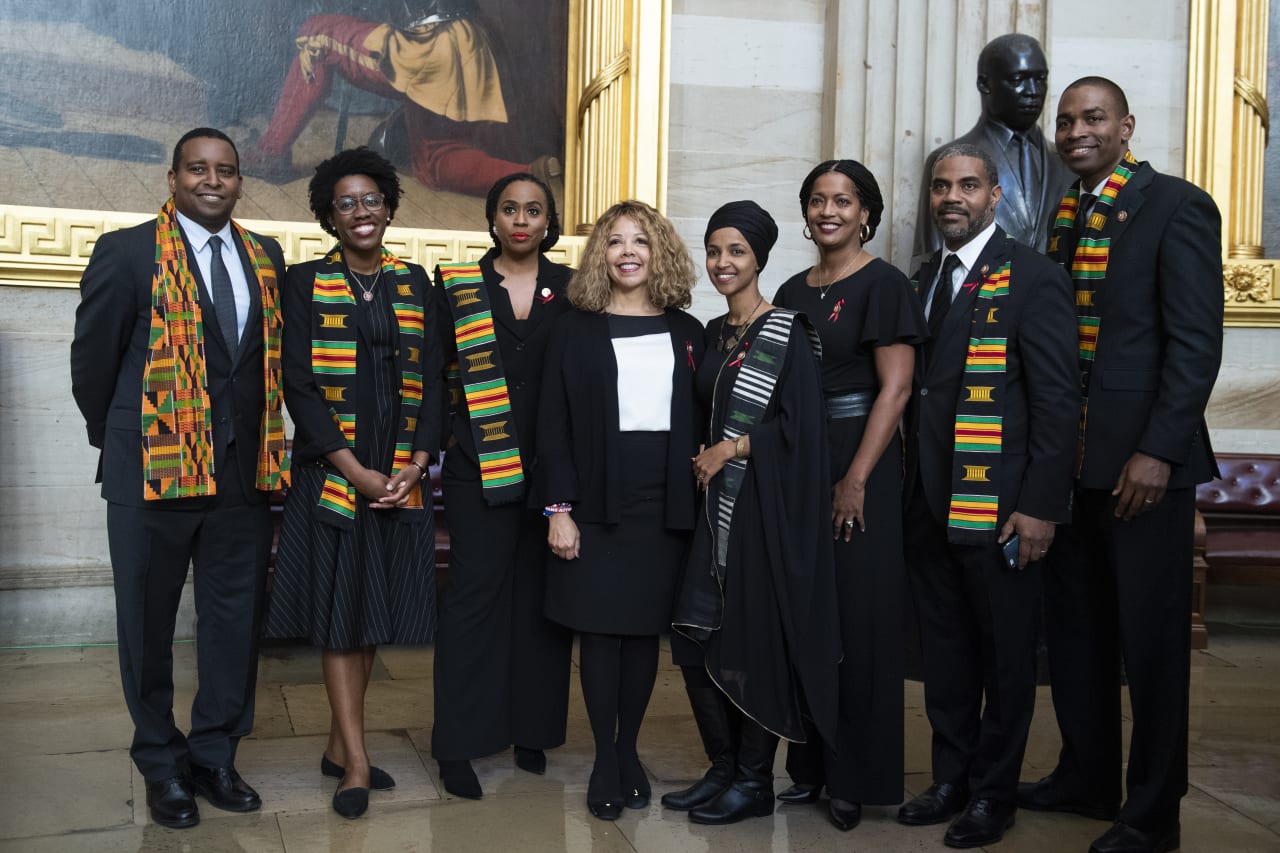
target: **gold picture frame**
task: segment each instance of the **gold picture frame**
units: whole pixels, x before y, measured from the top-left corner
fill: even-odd
[[[667,82],[671,0],[570,0],[565,151],[565,197],[561,212],[563,237],[549,256],[557,262],[576,264],[593,221],[610,205],[623,198],[638,198],[661,208],[665,202],[668,111]],[[0,286],[76,287],[98,237],[108,231],[130,226],[156,215],[153,210],[136,213],[6,205],[0,208]],[[475,260],[493,244],[485,232],[392,228],[387,229],[386,245],[402,257],[431,268],[438,262]],[[325,252],[333,240],[313,222],[240,220],[246,227],[279,239],[289,263],[311,259]]]
[[[1280,259],[1267,259],[1262,245],[1263,157],[1269,134],[1269,110],[1267,99],[1268,0],[1191,0],[1189,37],[1186,177],[1216,198],[1222,211],[1225,325],[1239,327],[1280,327]]]

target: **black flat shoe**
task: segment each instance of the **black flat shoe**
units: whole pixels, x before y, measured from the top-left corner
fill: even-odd
[[[389,773],[375,766],[370,766],[370,790],[389,790],[395,788],[395,780]],[[345,768],[332,761],[322,754],[320,768],[323,775],[340,779],[345,776]]]
[[[706,776],[687,788],[665,794],[661,797],[660,801],[663,807],[677,811],[688,811],[706,804],[716,799],[731,783],[712,776],[710,772]]]
[[[817,802],[823,787],[821,784],[816,785],[805,783],[795,783],[778,794],[775,798],[785,804],[792,805],[810,804]]]
[[[751,817],[766,817],[772,815],[774,807],[774,799],[771,785],[744,780],[734,782],[712,801],[689,812],[690,822],[706,825],[722,825],[736,823]]]
[[[178,829],[191,827],[199,824],[199,813],[193,794],[186,781],[181,776],[174,776],[160,781],[148,783],[146,789],[146,801],[152,821],[166,827]]]
[[[438,761],[439,772],[441,781],[447,792],[458,797],[477,800],[482,798],[483,794],[480,784],[469,761],[465,760]]]
[[[613,821],[618,819],[622,813],[624,799],[619,790],[620,786],[615,764],[607,762],[603,769],[598,755],[589,780],[587,798],[588,809],[593,816],[602,820]]]
[[[546,756],[544,750],[521,747],[517,745],[514,749],[516,766],[522,770],[537,775],[544,775],[546,770]]]
[[[944,842],[947,846],[955,848],[967,848],[982,847],[999,842],[1006,831],[1015,824],[1016,807],[1014,804],[986,798],[972,800],[963,813],[952,822],[944,836]]]
[[[625,759],[620,759],[621,766],[620,773],[623,789],[623,803],[626,808],[637,810],[646,808],[650,805],[651,793],[651,787],[644,769],[637,755],[633,755]]]
[[[845,832],[850,831],[858,825],[862,816],[862,809],[860,804],[851,802],[836,798],[829,800],[828,815],[831,823],[838,829]]]
[[[332,806],[335,812],[347,819],[357,819],[367,811],[368,803],[369,789],[360,787],[335,791],[332,801]]]
[[[257,792],[243,780],[233,766],[217,768],[207,768],[192,764],[190,771],[190,777],[192,788],[207,799],[211,804],[220,809],[233,812],[248,812],[260,809],[261,800]]]
[[[954,783],[939,783],[935,782],[926,790],[900,807],[897,816],[898,823],[914,826],[931,825],[946,822],[963,809],[968,801],[969,793],[967,788]]]
[[[1119,812],[1119,804],[1110,804],[1090,801],[1071,795],[1064,785],[1059,784],[1055,774],[1051,774],[1034,783],[1019,783],[1017,788],[1016,803],[1018,807],[1039,811],[1071,813],[1098,820],[1114,821]]]
[[[1160,832],[1144,832],[1120,821],[1116,821],[1111,828],[1094,842],[1089,849],[1090,853],[1169,853],[1180,848],[1180,823]]]

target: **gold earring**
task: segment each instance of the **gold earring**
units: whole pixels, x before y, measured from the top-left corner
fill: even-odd
[[[864,222],[861,224],[859,232],[861,242],[865,244],[868,240],[871,232],[868,224]]]
[[[805,239],[812,241],[813,237],[808,224],[807,221],[802,232]]]

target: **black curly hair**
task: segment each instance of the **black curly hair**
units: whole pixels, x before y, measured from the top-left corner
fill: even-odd
[[[823,161],[807,175],[802,184],[799,195],[802,216],[807,221],[808,202],[817,178],[823,174],[837,171],[849,178],[853,184],[860,204],[868,213],[867,225],[869,232],[863,243],[870,242],[874,237],[884,211],[884,203],[879,186],[871,172],[859,162],[849,159]]]
[[[534,183],[541,189],[546,200],[546,208],[548,224],[545,236],[539,244],[539,252],[546,252],[556,244],[561,234],[560,224],[554,194],[545,182],[528,172],[520,172],[504,176],[494,183],[486,196],[485,211],[490,233],[495,245],[501,247],[494,231],[495,218],[501,194],[510,184],[523,181]]]
[[[403,192],[395,167],[388,160],[365,146],[345,150],[324,161],[317,166],[309,185],[309,206],[323,230],[336,237],[337,232],[332,223],[334,194],[334,187],[342,178],[352,175],[365,175],[375,182],[382,194],[389,221],[393,219]]]

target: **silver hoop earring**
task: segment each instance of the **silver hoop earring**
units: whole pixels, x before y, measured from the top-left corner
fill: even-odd
[[[804,227],[802,232],[805,239],[812,241],[813,237],[808,224],[806,223]]]

